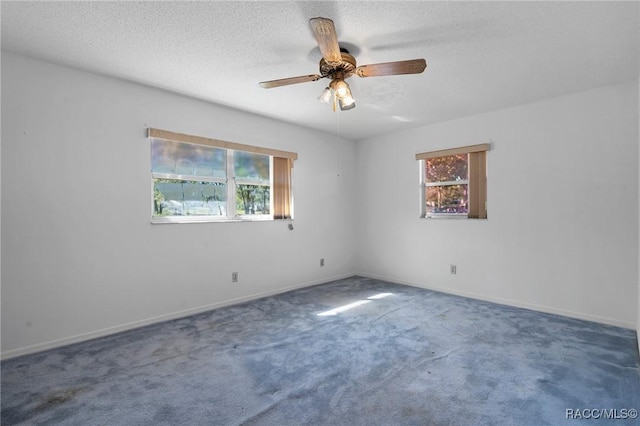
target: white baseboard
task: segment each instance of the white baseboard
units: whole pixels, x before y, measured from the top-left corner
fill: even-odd
[[[0,354],[0,359],[4,360],[60,347],[93,339],[107,336],[162,322],[186,317],[219,308],[238,304],[286,292],[297,289],[325,283],[354,276],[355,273],[344,274],[301,283],[272,290],[253,294],[197,307],[128,323],[63,338],[24,347],[7,351]]]
[[[582,313],[565,310],[508,299],[491,297],[473,293],[458,291],[450,289],[397,279],[397,278],[364,273],[359,273],[356,275],[370,278],[427,289],[440,292],[504,305],[558,315],[562,316],[605,324],[632,330],[636,329],[637,325],[630,322],[620,321],[615,319]]]

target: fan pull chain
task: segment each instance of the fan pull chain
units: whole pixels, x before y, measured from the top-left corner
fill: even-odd
[[[340,169],[341,165],[340,160],[340,135],[339,137],[340,131],[340,116],[341,112],[337,110],[336,119],[336,165],[337,175],[339,178],[340,174]],[[336,111],[335,106],[335,99],[334,102],[334,112]]]

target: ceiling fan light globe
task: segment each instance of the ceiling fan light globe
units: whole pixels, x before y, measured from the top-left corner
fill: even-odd
[[[327,86],[318,98],[318,100],[322,103],[327,104],[331,100],[332,92],[330,88],[328,87]]]
[[[355,99],[349,94],[350,95],[344,96],[341,100],[342,104],[346,106],[348,106],[354,103],[355,103]]]
[[[336,92],[336,95],[340,98],[347,96],[350,92],[350,90],[348,84],[343,80],[336,80],[334,84],[333,88]]]
[[[352,109],[356,107],[355,100],[350,96],[344,98],[339,100],[340,109],[344,111]]]

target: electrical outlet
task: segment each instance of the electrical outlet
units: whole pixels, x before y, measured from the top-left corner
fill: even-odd
[[[326,259],[322,258],[320,260],[320,265],[321,267],[325,266],[325,260]]]
[[[454,264],[450,265],[450,272],[451,274],[455,274],[457,273],[457,269],[456,265],[452,265]]]
[[[232,282],[238,282],[238,272],[232,272]]]

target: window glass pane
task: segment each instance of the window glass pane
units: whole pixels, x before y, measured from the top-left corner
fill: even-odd
[[[226,150],[217,148],[173,141],[153,138],[151,140],[151,162],[152,172],[181,175],[200,176],[226,178]]]
[[[154,179],[154,217],[167,216],[226,216],[226,184],[218,182],[204,182],[180,180],[162,179]]]
[[[434,186],[426,187],[426,211],[427,215],[440,213],[445,214],[468,214],[467,198],[468,185],[464,184],[462,185],[452,185]]]
[[[426,168],[425,169],[425,174],[426,182],[441,182],[452,181],[467,180],[468,176],[468,169],[467,154],[462,154],[450,156],[425,159]]]
[[[248,180],[256,182],[269,182],[269,171],[270,157],[266,155],[257,154],[238,151],[233,152],[234,158],[235,178],[243,180]]]
[[[260,185],[238,184],[236,187],[236,215],[266,215],[270,214],[270,193],[271,187],[267,185]]]

